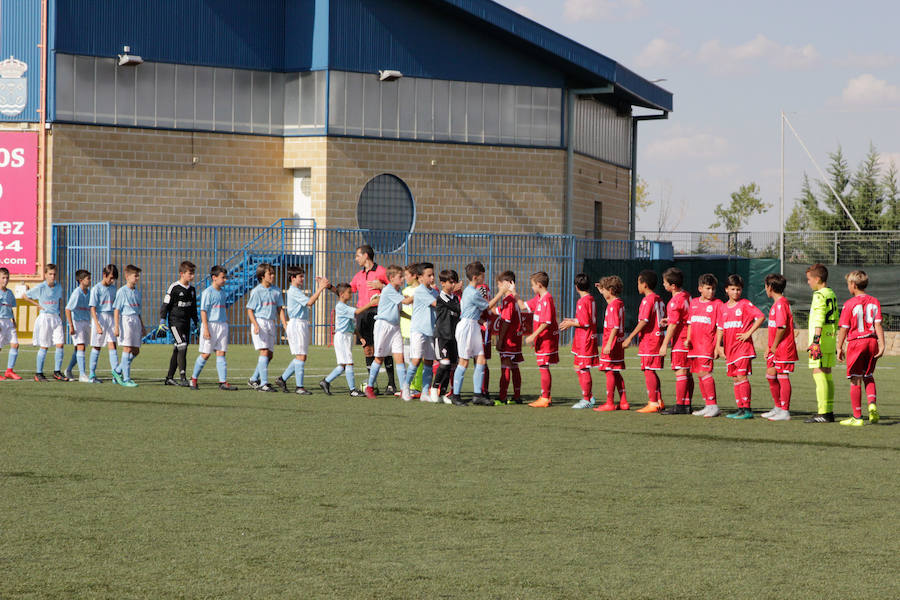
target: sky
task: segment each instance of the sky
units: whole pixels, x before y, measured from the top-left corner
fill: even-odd
[[[504,5],[623,64],[649,80],[666,79],[658,84],[674,93],[674,110],[667,121],[652,121],[639,124],[637,173],[647,182],[652,205],[638,216],[638,230],[704,231],[716,221],[712,211],[743,184],[754,182],[760,185],[762,200],[773,206],[766,214],[754,217],[746,229],[753,231],[779,230],[781,126],[780,114],[783,110],[816,161],[826,170],[830,153],[841,147],[852,168],[858,166],[872,143],[884,159],[900,163],[900,3],[894,1],[760,0],[753,2],[678,0],[499,0]],[[818,179],[817,169],[786,127],[785,150],[785,216],[789,215],[806,173]]]

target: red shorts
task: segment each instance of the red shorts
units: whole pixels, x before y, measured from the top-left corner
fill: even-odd
[[[728,377],[748,376],[752,374],[752,357],[744,357],[726,365],[726,373]]]
[[[558,351],[536,354],[536,362],[538,366],[543,366],[555,364],[559,363],[559,358]]]
[[[612,358],[608,355],[601,355],[599,360],[598,369],[604,371],[618,371],[625,370],[625,364],[624,359],[617,360]]]
[[[514,364],[518,364],[524,362],[523,354],[520,352],[504,352],[502,351],[499,353],[501,360],[508,359]]]
[[[690,357],[690,373],[698,373],[713,372],[713,359],[704,357]]]
[[[640,365],[641,370],[660,370],[664,368],[664,357],[659,355],[640,355]]]
[[[688,353],[686,350],[680,351],[675,351],[673,350],[671,354],[671,366],[672,370],[687,369],[690,367],[690,362],[688,358]]]
[[[590,356],[584,356],[576,354],[575,353],[573,361],[574,367],[577,369],[582,369],[586,368],[597,367],[600,363],[599,356],[595,354]]]
[[[789,362],[775,361],[774,354],[771,354],[766,357],[766,363],[767,369],[775,369],[777,373],[792,373],[794,370],[794,361]]]
[[[859,376],[863,377],[873,375],[877,360],[875,356],[878,350],[878,346],[877,339],[873,337],[867,337],[854,340],[848,342],[846,359],[847,369],[847,377]]]

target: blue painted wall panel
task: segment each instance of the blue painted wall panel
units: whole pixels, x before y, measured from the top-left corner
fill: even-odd
[[[538,58],[528,49],[514,43],[513,38],[503,39],[503,34],[485,27],[473,18],[466,18],[460,11],[448,9],[444,4],[420,0],[331,0],[329,60],[331,69],[364,72],[374,72],[380,69],[396,69],[410,76],[430,78],[559,87],[565,82],[563,72],[548,65],[546,57]]]
[[[39,121],[40,96],[40,51],[38,47],[40,40],[40,2],[32,1],[9,1],[1,3],[2,11],[0,15],[0,61],[12,57],[27,64],[27,69],[21,77],[0,79],[0,106],[4,111],[18,113],[13,115],[0,114],[0,121],[18,121],[35,122]]]
[[[284,43],[285,52],[284,71],[324,70],[328,68],[329,0],[285,0]]]

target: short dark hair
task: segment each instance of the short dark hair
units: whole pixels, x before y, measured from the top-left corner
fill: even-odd
[[[295,277],[306,274],[305,268],[301,266],[297,265],[292,265],[288,267],[287,272],[288,279],[291,280]]]
[[[4,267],[0,267],[0,275],[6,275],[8,278],[9,274],[9,270],[8,269]]]
[[[445,269],[440,272],[439,277],[439,282],[450,282],[455,283],[459,282],[459,275],[455,270],[451,269]]]
[[[404,271],[409,273],[415,276],[421,275],[421,269],[419,263],[410,263],[404,267]]]
[[[179,269],[179,273],[186,273],[184,272],[194,273],[196,270],[196,265],[189,261],[184,261],[180,263]]]
[[[732,274],[727,277],[726,282],[726,287],[732,286],[741,288],[742,290],[744,287],[744,280],[740,275],[736,274]]]
[[[374,260],[375,252],[371,245],[364,244],[357,247],[357,251],[362,252],[367,255],[370,260]]]
[[[258,282],[261,282],[264,276],[269,272],[275,272],[274,268],[271,264],[267,263],[260,263],[257,267],[255,277]]]
[[[475,261],[468,264],[465,269],[465,273],[468,280],[471,281],[476,277],[481,274],[485,274],[485,268],[483,264],[479,261]]]
[[[514,272],[510,270],[507,270],[500,273],[497,278],[498,282],[504,281],[514,283],[516,282],[516,277]]]
[[[223,274],[227,275],[227,269],[220,265],[214,265],[210,270],[210,276],[215,277]]]
[[[114,264],[108,264],[103,268],[102,273],[104,277],[111,275],[114,279],[118,279],[119,273],[117,266]]]
[[[418,263],[418,275],[422,275],[426,269],[430,269],[434,270],[434,264],[430,262],[420,262],[422,263]]]
[[[698,286],[711,286],[716,289],[718,285],[718,281],[714,274],[710,273],[700,275],[698,279]]]
[[[545,288],[549,288],[549,275],[545,272],[538,272],[531,275],[530,280]]]
[[[125,267],[124,271],[126,275],[132,274],[136,274],[139,275],[142,271],[140,268],[134,265],[130,264],[129,264]]]
[[[682,288],[684,283],[684,274],[678,267],[669,267],[663,274],[663,281],[678,288]]]
[[[342,294],[347,290],[351,289],[351,287],[349,283],[340,283],[335,286],[335,293],[339,296]]]
[[[783,274],[776,273],[770,273],[765,278],[765,285],[775,293],[782,294],[786,288],[787,281]]]
[[[658,281],[658,277],[655,271],[647,269],[640,272],[638,276],[638,281],[644,283],[650,290],[654,290],[656,288]]]
[[[822,263],[817,263],[810,266],[806,271],[807,274],[810,274],[820,279],[823,283],[827,283],[828,277],[828,269]]]
[[[574,278],[574,284],[577,290],[582,291],[589,291],[591,283],[590,278],[587,274],[583,273],[578,273]]]
[[[75,271],[75,278],[76,282],[80,283],[84,279],[91,276],[91,273],[86,270],[80,269]]]
[[[53,271],[57,271],[57,265],[53,263],[48,263],[44,268],[43,272],[46,274],[47,273],[52,270]]]

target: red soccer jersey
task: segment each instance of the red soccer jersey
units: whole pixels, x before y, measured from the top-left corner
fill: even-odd
[[[619,298],[613,298],[608,304],[604,318],[603,336],[601,346],[601,350],[607,347],[613,329],[616,328],[616,337],[612,342],[610,355],[616,354],[616,347],[621,348],[621,344],[624,339],[624,333],[625,311],[624,302]]]
[[[518,304],[513,296],[509,295],[502,299],[498,308],[498,312],[494,320],[495,324],[494,331],[499,335],[500,329],[502,324],[507,324],[507,328],[500,342],[500,352],[507,353],[520,353],[522,349],[522,324],[520,312]]]
[[[559,331],[554,300],[549,292],[541,296],[536,296],[528,301],[527,305],[533,314],[533,331],[537,330],[543,323],[549,324],[535,340],[535,353],[539,355],[557,353],[559,344]]]
[[[873,297],[866,294],[854,296],[844,303],[841,313],[839,323],[840,327],[848,329],[847,341],[876,336],[875,323],[880,323],[882,319],[880,302]]]
[[[730,307],[727,302],[720,306],[717,327],[723,330],[724,349],[727,363],[730,364],[744,358],[756,358],[755,350],[752,338],[745,341],[739,341],[738,335],[747,332],[751,327],[755,320],[763,317],[763,313],[748,300],[743,297]]]
[[[695,298],[690,301],[690,314],[689,323],[691,331],[691,347],[688,354],[689,358],[702,358],[713,359],[715,355],[715,344],[716,330],[720,312],[723,305],[721,301],[717,299],[704,302],[699,298]]]
[[[769,311],[768,330],[768,346],[772,348],[778,328],[786,329],[784,335],[777,347],[773,349],[775,362],[783,363],[788,362],[794,362],[799,359],[794,336],[794,326],[792,312],[789,303],[786,298],[782,297],[775,301]]]
[[[675,325],[672,340],[672,346],[673,350],[685,351],[684,342],[686,340],[688,323],[690,316],[690,306],[691,298],[688,293],[683,290],[672,296],[667,306],[667,325]]]
[[[494,311],[488,311],[487,317],[480,325],[483,341],[485,346],[490,346],[492,335],[500,328],[496,327],[495,328],[497,316]],[[490,300],[492,296],[490,292],[490,288],[486,284],[482,284],[477,288],[485,300]]]
[[[639,308],[638,321],[647,323],[640,333],[640,339],[638,349],[638,356],[658,356],[667,323],[665,305],[657,294],[652,293],[645,296],[642,300]]]
[[[579,357],[588,358],[597,357],[598,353],[597,331],[596,322],[595,303],[593,297],[589,294],[580,297],[576,304],[576,308],[575,319],[578,323],[578,327],[575,328],[572,345],[572,353]]]

